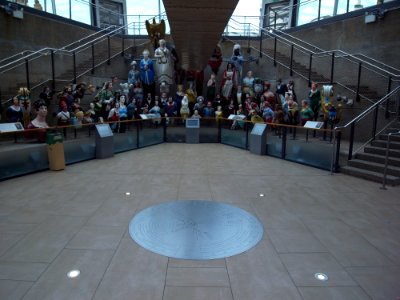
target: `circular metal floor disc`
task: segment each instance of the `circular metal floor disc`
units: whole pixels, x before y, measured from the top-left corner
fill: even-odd
[[[139,245],[148,250],[168,257],[184,259],[197,259],[202,260],[224,258],[241,253],[255,246],[261,239],[263,235],[263,228],[258,219],[244,210],[234,206],[218,202],[193,200],[186,200],[164,203],[150,207],[138,213],[130,222],[129,231],[131,236]]]

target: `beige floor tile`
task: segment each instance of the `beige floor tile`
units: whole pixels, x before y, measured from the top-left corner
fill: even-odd
[[[178,286],[180,287],[172,286],[166,286],[164,293],[163,300],[211,300],[209,299],[216,300],[233,300],[232,294],[230,288],[224,287],[186,287]]]

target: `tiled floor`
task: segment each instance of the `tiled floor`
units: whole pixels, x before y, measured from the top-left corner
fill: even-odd
[[[116,155],[109,159],[89,161],[69,166],[63,171],[38,173],[0,182],[0,299],[94,299],[183,300],[330,299],[400,299],[400,187],[381,190],[378,184],[340,174],[330,175],[329,172],[269,157],[253,155],[246,151],[218,144],[163,144]],[[224,259],[205,261],[192,261],[173,259],[152,253],[138,246],[129,236],[128,225],[135,213],[152,205],[179,199],[225,201],[244,209],[258,217],[264,227],[264,237],[257,246],[244,253]],[[78,269],[82,272],[77,279],[69,279],[66,275],[70,269]],[[316,272],[327,273],[329,280],[324,282],[318,281],[313,277]]]

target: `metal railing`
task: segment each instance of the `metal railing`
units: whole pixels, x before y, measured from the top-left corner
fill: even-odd
[[[240,28],[245,25],[252,29],[253,32],[257,31],[261,33],[259,37],[259,46],[254,46],[254,39],[250,36],[245,37],[248,41],[248,46],[258,52],[260,57],[265,56],[273,61],[274,67],[278,64],[288,69],[291,77],[294,74],[308,81],[308,85],[311,86],[311,81],[315,81],[328,84],[336,84],[352,95],[357,102],[363,99],[371,103],[375,103],[379,98],[372,99],[362,92],[363,84],[377,89],[379,95],[383,95],[388,93],[394,88],[393,84],[400,85],[400,72],[396,69],[389,66],[372,58],[365,56],[349,54],[341,50],[331,50],[327,51],[280,30],[276,30],[272,28],[261,28],[249,23],[243,25],[239,22],[235,20],[231,20],[231,24],[235,24],[236,28]],[[295,63],[302,64],[307,71],[306,73],[300,72],[298,68],[294,68]],[[321,75],[325,80],[323,81],[311,78],[314,71]],[[335,70],[341,68],[341,81],[335,79]],[[286,56],[289,60],[288,64],[277,58],[278,54]]]
[[[396,135],[400,135],[400,131],[396,132],[393,132],[388,134],[388,136],[386,146],[385,162],[384,167],[383,176],[383,180],[381,189],[386,190],[387,171],[388,169],[389,153],[390,143],[391,137]]]
[[[10,82],[9,78],[14,77],[15,81],[31,90],[31,91],[49,82],[54,90],[55,84],[63,81],[76,83],[77,79],[90,72],[93,74],[96,68],[105,63],[110,64],[111,60],[118,55],[124,56],[126,51],[133,46],[126,42],[127,36],[123,34],[124,29],[132,25],[131,23],[120,27],[110,26],[80,39],[61,48],[52,48],[48,47],[35,51],[24,51],[7,59],[3,59],[3,63],[0,67],[0,77],[6,76],[8,80],[2,80],[2,82]],[[35,80],[35,84],[32,83],[32,76],[36,77],[41,76],[40,80]],[[68,74],[63,78],[57,78],[57,74]],[[5,104],[11,101],[12,97],[2,103]],[[25,80],[20,76],[25,73]]]
[[[399,86],[372,105],[356,117],[344,125],[335,127],[334,130],[335,132],[339,131],[343,132],[346,130],[350,130],[349,148],[347,158],[350,161],[354,155],[375,139],[378,134],[380,134],[393,123],[399,121],[400,111],[400,86]],[[370,134],[368,136],[366,141],[361,141],[360,145],[354,151],[354,145],[356,133],[356,125],[362,128],[363,133],[364,132],[369,130]]]
[[[268,123],[266,129],[267,143],[266,155],[323,169],[331,172],[331,160],[330,156],[332,145],[321,140],[317,137],[313,138],[308,135],[309,129],[299,126],[280,124]],[[170,117],[169,118],[141,119],[105,122],[109,124],[114,132],[114,153],[128,151],[166,142],[173,143],[186,142],[186,136],[185,119]],[[2,144],[2,156],[7,158],[11,154],[9,149],[12,148],[15,154],[15,144],[30,143],[39,139],[44,143],[46,132],[58,132],[64,136],[65,150],[65,159],[67,164],[95,158],[95,125],[100,123],[82,123],[71,125],[45,128],[0,133],[0,140]],[[254,123],[247,120],[242,120],[234,126],[236,120],[220,118],[200,118],[199,143],[219,143],[250,151],[250,136]],[[36,144],[38,152],[34,159],[24,147],[19,148],[20,154],[17,161],[5,159],[0,161],[0,180],[11,177],[38,171],[48,168],[46,150],[42,145]],[[26,163],[38,158],[39,154],[43,158],[38,160],[46,163]],[[331,130],[316,129],[321,136],[325,131],[331,134]],[[315,159],[315,155],[320,155],[321,160]]]

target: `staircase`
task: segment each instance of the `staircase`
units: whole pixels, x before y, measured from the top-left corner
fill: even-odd
[[[368,86],[361,85],[359,88],[359,92],[360,96],[363,96],[368,99],[375,101],[381,98],[375,90],[371,90]],[[293,73],[294,72],[306,78],[309,76],[309,71],[308,67],[294,60],[293,59],[292,64]],[[329,83],[331,80],[318,73],[312,70],[311,71],[311,80],[318,83]],[[277,51],[276,54],[276,61],[282,63],[283,65],[290,66],[290,57]],[[274,53],[273,49],[264,49],[264,50],[268,56],[273,57]],[[345,84],[345,87],[356,92],[357,88],[355,85],[349,85]]]
[[[385,164],[386,151],[388,136],[390,132],[395,133],[400,132],[400,123],[398,123],[394,126],[387,129],[385,133],[378,136],[376,140],[372,141],[370,145],[365,147],[363,153],[357,153],[352,160],[348,161],[348,165],[340,168],[340,172],[350,175],[381,183],[383,182],[383,176]],[[400,185],[400,134],[398,135],[392,135],[389,147],[388,165],[387,172],[386,183],[393,186]]]

